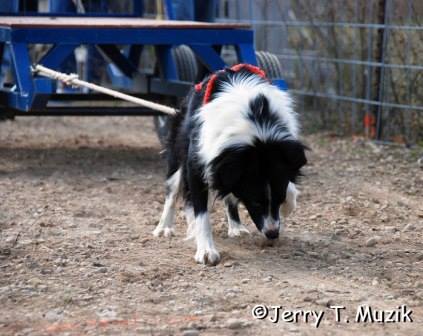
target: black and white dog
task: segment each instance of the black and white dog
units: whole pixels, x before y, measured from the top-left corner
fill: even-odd
[[[222,70],[208,77],[190,93],[178,114],[171,121],[171,127],[167,149],[168,169],[164,210],[159,223],[153,233],[156,236],[171,236],[174,231],[174,220],[175,202],[180,189],[185,201],[185,211],[188,224],[187,237],[196,239],[197,249],[195,260],[199,263],[217,264],[220,257],[213,240],[208,211],[209,192],[224,200],[229,225],[228,236],[239,236],[242,231],[249,231],[241,224],[238,212],[238,203],[242,201],[258,229],[269,239],[277,239],[283,223],[279,214],[281,206],[284,218],[295,208],[297,191],[294,183],[300,174],[300,168],[306,164],[305,147],[298,139],[298,124],[292,100],[288,93],[280,90],[267,80],[262,70],[251,65],[241,64],[229,69]]]

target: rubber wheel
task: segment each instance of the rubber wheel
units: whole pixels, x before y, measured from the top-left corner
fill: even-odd
[[[190,82],[195,82],[198,71],[198,66],[196,58],[194,53],[187,45],[182,45],[172,50],[173,56],[175,60],[178,74],[180,80]]]
[[[15,117],[11,111],[4,107],[0,107],[0,122],[3,122],[7,120],[14,120],[15,118]]]
[[[279,60],[276,55],[273,54],[266,51],[256,51],[255,53],[258,66],[265,71],[268,78],[273,79],[279,79],[283,77],[282,68]],[[239,63],[236,53],[236,51],[232,48],[227,47],[227,48],[222,49],[222,57],[226,63],[230,66],[234,65]]]
[[[269,79],[273,79],[282,78],[283,76],[282,71],[282,67],[279,60],[276,55],[273,54],[265,51],[256,51],[256,57],[258,66],[265,71],[267,76]]]
[[[194,83],[198,72],[198,66],[196,58],[194,53],[187,45],[182,45],[172,50],[173,57],[175,61],[177,73],[178,73],[179,80]],[[169,117],[162,115],[154,117],[154,124],[155,130],[162,145],[165,146],[166,144],[169,127]]]

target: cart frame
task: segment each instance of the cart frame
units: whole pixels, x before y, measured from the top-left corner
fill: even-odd
[[[188,45],[202,63],[211,72],[224,68],[226,65],[217,51],[222,45],[233,45],[236,50],[239,62],[256,64],[253,32],[248,26],[240,24],[223,24],[180,21],[152,20],[137,18],[92,18],[70,17],[11,17],[0,17],[0,62],[6,47],[10,48],[15,87],[0,87],[0,114],[17,115],[155,115],[159,113],[142,107],[92,107],[82,106],[64,107],[50,106],[48,101],[77,100],[105,100],[104,95],[89,93],[61,94],[57,93],[54,81],[32,75],[29,45],[34,44],[52,45],[48,51],[37,63],[53,69],[58,69],[65,59],[80,45],[95,45],[124,75],[133,80],[132,90],[125,91],[136,96],[147,96],[151,99],[159,100],[166,97],[176,98],[185,96],[193,84],[180,81],[172,54],[172,48],[181,45]],[[140,72],[137,61],[144,45],[154,46],[160,71],[158,75],[147,75]],[[278,79],[273,82],[282,89],[286,88],[285,81]],[[129,52],[125,54],[120,49],[119,45],[130,45]]]

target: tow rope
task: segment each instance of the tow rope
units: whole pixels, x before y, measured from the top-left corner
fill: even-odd
[[[38,64],[32,67],[32,72],[37,75],[49,78],[55,80],[60,81],[67,85],[78,87],[82,87],[111,96],[139,105],[170,115],[174,115],[179,111],[174,108],[161,104],[153,102],[136,97],[126,94],[122,93],[118,91],[103,87],[99,85],[80,80],[76,74],[67,74],[56,71],[43,66]]]

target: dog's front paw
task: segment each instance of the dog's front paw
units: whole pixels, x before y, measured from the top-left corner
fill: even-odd
[[[207,265],[214,266],[218,264],[220,260],[220,255],[218,251],[216,249],[212,248],[207,248],[209,249],[197,249],[197,251],[195,255],[195,261],[198,263]]]
[[[248,234],[250,234],[250,233],[246,226],[243,226],[245,225],[241,223],[237,223],[229,226],[228,231],[228,236],[231,237],[237,237],[241,236],[241,233],[244,232]]]
[[[153,236],[155,237],[159,237],[162,235],[165,237],[171,237],[175,235],[175,233],[174,228],[165,227],[161,227],[158,225],[153,232]]]

